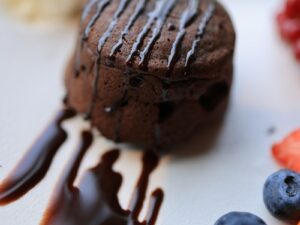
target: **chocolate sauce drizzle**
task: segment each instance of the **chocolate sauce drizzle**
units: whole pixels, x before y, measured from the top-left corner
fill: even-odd
[[[162,28],[167,17],[177,1],[178,0],[160,0],[156,2],[155,9],[147,15],[149,16],[148,20],[142,30],[137,37],[136,41],[135,42],[132,47],[131,51],[127,59],[127,63],[130,63],[137,52],[142,43],[142,42],[150,30],[153,24],[155,23],[155,27],[152,36],[148,42],[145,48],[140,54],[140,65],[144,63],[144,61],[150,50],[153,45],[159,36]]]
[[[184,11],[180,18],[179,31],[177,35],[174,43],[173,43],[170,55],[168,59],[168,69],[171,70],[174,66],[176,57],[178,54],[179,48],[186,34],[186,29],[194,20],[197,16],[198,14],[199,0],[189,0],[188,6],[187,7]]]
[[[159,37],[161,33],[161,31],[163,27],[167,17],[170,13],[171,11],[174,7],[177,0],[170,0],[165,2],[164,2],[158,14],[156,16],[155,14],[156,22],[155,27],[153,31],[152,37],[151,37],[143,51],[140,54],[140,65],[143,65],[148,55],[156,41]]]
[[[0,205],[8,204],[18,199],[24,195],[40,182],[45,176],[48,171],[54,157],[60,147],[65,141],[67,138],[66,132],[62,129],[61,124],[64,120],[71,118],[75,115],[75,111],[68,109],[63,109],[57,113],[55,118],[46,129],[25,155],[18,165],[10,174],[6,179],[0,183]]]
[[[81,18],[80,23],[80,31],[82,30],[83,24],[85,20],[88,16],[90,12],[94,6],[98,1],[99,0],[89,0],[86,5],[85,5],[83,9]],[[80,55],[82,49],[84,44],[84,40],[83,37],[80,41],[80,51],[78,51],[76,52],[75,71],[75,77],[79,76],[81,64]]]
[[[100,17],[102,13],[105,9],[110,3],[112,1],[108,0],[98,0],[97,8],[95,13],[94,14],[91,18],[86,27],[85,28],[85,29],[82,36],[82,40],[85,41],[88,39],[90,33],[92,28],[98,20]],[[85,12],[88,13],[88,11]]]
[[[96,3],[97,3],[97,7],[96,11],[89,21],[83,32],[80,42],[79,50],[76,54],[75,77],[78,77],[80,72],[81,62],[80,55],[84,45],[86,41],[87,41],[92,28],[98,20],[100,17],[105,8],[110,4],[110,0],[90,0],[84,8],[82,14],[80,27],[84,26],[83,25],[84,20],[85,20]]]
[[[97,166],[85,172],[78,185],[78,186],[73,185],[81,162],[87,150],[92,142],[92,135],[88,132],[83,132],[81,144],[73,158],[69,163],[60,181],[52,201],[49,206],[42,221],[41,225],[59,225],[63,224],[82,225],[90,225],[94,224],[101,225],[154,225],[156,221],[163,199],[163,192],[159,188],[152,193],[147,215],[144,221],[140,223],[138,219],[145,200],[150,175],[158,164],[158,158],[152,153],[145,153],[143,160],[143,169],[132,196],[132,199],[128,210],[122,209],[117,196],[122,183],[122,175],[112,169],[119,156],[120,152],[117,150],[108,151]]]
[[[117,42],[112,48],[111,52],[110,53],[110,57],[114,57],[113,56],[123,45],[124,39],[126,35],[127,35],[134,24],[138,18],[142,13],[145,9],[147,2],[146,0],[140,0],[138,4],[137,4],[134,12],[130,18],[124,29],[122,31],[118,41]]]
[[[195,58],[196,50],[204,35],[208,24],[211,19],[213,15],[215,10],[216,4],[215,0],[212,0],[209,4],[209,5],[207,9],[204,13],[203,17],[200,22],[197,33],[195,37],[193,42],[192,47],[187,54],[185,62],[185,66],[187,70],[194,59]]]
[[[88,16],[90,12],[94,6],[99,0],[89,0],[83,9],[81,19],[81,25]]]

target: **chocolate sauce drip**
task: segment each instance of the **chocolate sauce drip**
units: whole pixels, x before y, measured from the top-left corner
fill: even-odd
[[[66,107],[68,104],[69,98],[69,94],[68,93],[66,94],[65,95],[62,100],[63,105]]]
[[[155,9],[148,14],[148,19],[145,25],[142,30],[138,35],[135,42],[132,47],[131,51],[127,59],[127,63],[130,63],[137,52],[147,34],[150,32],[151,28],[154,24],[156,25],[154,29],[153,34],[146,47],[142,53],[141,54],[141,63],[142,65],[147,55],[154,43],[160,35],[161,29],[164,24],[166,18],[174,6],[177,0],[160,0],[156,2]]]
[[[102,158],[101,162],[95,167],[85,172],[77,187],[73,184],[78,171],[80,163],[87,149],[92,141],[91,134],[85,132],[82,137],[82,143],[74,157],[70,162],[68,168],[64,174],[57,188],[57,193],[54,197],[42,221],[41,225],[65,225],[69,224],[76,225],[90,225],[94,224],[101,225],[154,225],[156,221],[163,199],[163,192],[159,189],[155,190],[152,194],[145,221],[139,222],[138,218],[144,203],[145,199],[150,175],[158,164],[158,158],[152,153],[145,153],[143,160],[143,169],[133,195],[129,210],[124,210],[120,205],[117,195],[120,189],[122,182],[122,176],[113,170],[113,166],[119,157],[119,150],[108,151]]]
[[[198,30],[193,42],[192,47],[187,54],[185,62],[186,71],[189,67],[192,62],[195,58],[195,56],[196,50],[204,35],[208,24],[211,19],[213,15],[215,10],[216,4],[215,0],[212,0],[209,4],[209,5],[202,18],[199,25]],[[187,76],[187,73],[186,74]]]
[[[121,33],[119,39],[115,45],[113,46],[109,56],[112,57],[123,45],[124,40],[125,36],[129,33],[129,31],[134,24],[138,18],[142,13],[145,9],[147,2],[146,0],[140,0],[138,4],[137,4],[134,12],[130,18],[127,24]]]
[[[126,8],[129,2],[129,0],[121,0],[119,5],[116,11],[113,16],[112,21],[105,32],[103,34],[100,38],[98,42],[97,53],[97,55],[95,67],[95,74],[93,82],[93,88],[92,99],[90,105],[89,111],[87,112],[86,117],[88,119],[90,118],[95,106],[95,103],[98,91],[98,84],[100,77],[101,54],[104,46],[109,37],[111,36],[112,32],[117,24],[119,19],[122,15]]]
[[[177,57],[179,53],[179,49],[186,34],[186,28],[194,21],[198,14],[199,0],[189,0],[188,6],[187,7],[184,11],[180,18],[179,31],[177,35],[174,43],[173,43],[170,55],[168,59],[168,66],[169,72],[174,67],[176,58]]]
[[[148,212],[146,217],[146,221],[148,221],[147,225],[154,225],[156,222],[164,197],[164,193],[162,189],[158,188],[151,194],[150,202]]]
[[[161,144],[161,123],[159,122],[155,124],[154,132],[155,144],[155,148],[159,149]]]
[[[61,124],[63,121],[73,117],[75,114],[74,110],[65,109],[58,112],[55,118],[46,129],[25,155],[16,168],[12,172],[0,185],[0,205],[8,204],[18,199],[24,195],[40,182],[44,177],[48,171],[54,157],[60,147],[65,141],[67,137],[66,132],[62,129]]]
[[[161,97],[163,102],[168,101],[169,90],[170,84],[168,81],[162,81],[162,93]]]
[[[80,71],[81,64],[80,55],[85,42],[87,41],[92,28],[98,20],[105,9],[110,3],[112,1],[108,0],[91,0],[86,6],[83,11],[81,21],[81,26],[95,4],[97,1],[97,7],[96,11],[89,21],[83,32],[80,42],[79,51],[77,51],[76,56],[75,75],[77,77],[79,75]]]

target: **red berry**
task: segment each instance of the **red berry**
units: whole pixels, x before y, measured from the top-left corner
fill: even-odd
[[[285,7],[285,11],[286,15],[290,18],[300,17],[300,1],[298,0],[287,0]]]
[[[274,157],[280,164],[289,169],[293,170],[297,172],[300,172],[300,128],[292,133],[287,137],[280,143],[274,145],[272,149],[272,153]]]
[[[300,18],[291,19],[287,17],[286,16],[286,15],[282,13],[278,15],[277,19],[279,27],[280,32],[283,38],[293,43],[299,39],[300,37]]]
[[[294,46],[294,50],[295,56],[298,61],[300,61],[300,39],[299,37],[298,41],[295,42]]]

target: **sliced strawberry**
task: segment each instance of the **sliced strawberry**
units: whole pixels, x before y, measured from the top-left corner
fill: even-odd
[[[287,137],[280,143],[274,145],[272,149],[272,153],[275,159],[282,165],[287,168],[295,171],[300,173],[300,128],[292,133]]]
[[[287,0],[285,7],[285,10],[284,10],[287,16],[290,18],[300,17],[300,1],[298,0]]]
[[[285,13],[280,13],[277,17],[278,27],[279,25],[279,30],[283,38],[292,43],[293,43],[299,39],[300,37],[300,18],[292,19],[288,18]]]
[[[296,59],[300,62],[300,39],[299,37],[298,41],[296,41],[293,47],[294,47],[294,51]]]

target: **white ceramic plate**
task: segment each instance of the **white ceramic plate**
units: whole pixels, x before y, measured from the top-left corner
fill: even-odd
[[[291,49],[278,37],[274,21],[275,12],[280,8],[282,0],[270,0],[266,1],[222,0],[232,15],[238,33],[235,67],[235,80],[231,104],[225,121],[214,141],[210,141],[211,134],[215,131],[213,127],[201,138],[192,145],[185,146],[183,151],[204,150],[201,154],[192,153],[165,157],[151,180],[151,190],[157,186],[163,186],[165,193],[165,199],[157,225],[212,225],[221,215],[234,210],[252,212],[263,218],[268,224],[275,225],[284,224],[271,217],[262,203],[262,188],[266,177],[280,168],[270,156],[270,148],[272,144],[300,125],[300,67],[293,58]],[[62,77],[65,65],[74,45],[76,34],[76,24],[53,25],[49,26],[22,24],[0,13],[0,153],[0,181],[8,173],[59,107],[63,94]],[[70,137],[57,156],[46,179],[22,199],[8,206],[0,208],[0,225],[37,225],[49,199],[57,179],[75,146],[81,129],[87,125],[78,118],[64,125],[70,131]],[[126,207],[140,168],[140,153],[125,150],[115,169],[122,172],[125,181],[120,194],[121,204]],[[106,140],[99,138],[85,159],[81,171],[94,165],[101,154],[114,145]],[[267,130],[272,127],[276,128],[275,134],[269,136]]]

